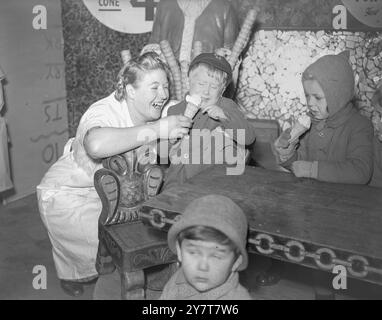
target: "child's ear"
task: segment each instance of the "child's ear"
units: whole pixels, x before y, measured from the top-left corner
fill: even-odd
[[[243,260],[243,256],[240,254],[238,258],[236,260],[232,267],[232,272],[236,272],[240,265],[242,264]]]
[[[182,262],[182,258],[180,245],[178,241],[176,241],[176,245],[177,257],[179,262]]]
[[[136,93],[134,88],[131,84],[127,84],[126,87],[126,92],[128,97],[133,100],[135,99],[135,95]]]

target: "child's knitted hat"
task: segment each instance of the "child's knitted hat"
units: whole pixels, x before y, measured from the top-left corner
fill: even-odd
[[[202,53],[193,59],[190,64],[189,68],[189,72],[196,65],[201,63],[206,64],[214,68],[224,72],[227,74],[227,83],[229,83],[232,79],[232,69],[230,65],[226,59],[224,57],[214,53]]]
[[[241,208],[230,199],[224,196],[218,195],[208,195],[194,200],[188,205],[178,221],[173,224],[168,233],[168,244],[170,249],[176,254],[176,243],[178,235],[181,231],[193,226],[204,226],[213,228],[221,232],[231,240],[239,250],[243,258],[242,264],[239,266],[238,271],[243,270],[247,267],[248,261],[248,257],[246,249],[247,233],[248,226],[247,219]]]

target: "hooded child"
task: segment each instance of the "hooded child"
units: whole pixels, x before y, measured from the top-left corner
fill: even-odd
[[[281,165],[292,170],[296,177],[305,177],[333,183],[366,184],[370,181],[373,168],[373,128],[370,120],[360,114],[353,103],[355,82],[352,68],[349,62],[349,54],[347,50],[337,55],[327,55],[320,58],[305,70],[302,77],[302,82],[306,97],[309,112],[312,122],[311,128],[301,138],[291,142],[287,147],[281,147],[279,143],[280,139],[275,140],[274,149]]]

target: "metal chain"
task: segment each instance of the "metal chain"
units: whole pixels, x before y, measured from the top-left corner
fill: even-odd
[[[367,277],[369,273],[374,273],[382,275],[382,269],[371,267],[368,260],[364,257],[359,255],[352,255],[347,258],[347,260],[343,260],[338,258],[333,250],[328,248],[320,248],[313,252],[308,252],[300,241],[290,240],[284,245],[276,243],[274,238],[270,235],[260,233],[254,238],[249,239],[249,243],[254,245],[259,253],[266,255],[270,255],[277,251],[281,251],[285,256],[289,260],[296,263],[301,263],[306,258],[312,258],[320,269],[328,271],[332,271],[336,265],[341,265],[345,266],[351,275],[358,278],[363,278]]]
[[[359,255],[351,255],[345,260],[339,259],[331,248],[319,248],[314,252],[308,252],[302,243],[296,240],[289,240],[285,245],[276,243],[274,238],[271,235],[262,233],[258,233],[254,239],[250,237],[249,243],[255,246],[258,252],[265,255],[270,255],[277,251],[279,251],[283,253],[287,259],[295,263],[301,263],[305,258],[309,258],[313,259],[318,267],[323,270],[330,271],[337,265],[345,266],[351,275],[358,278],[363,278],[367,277],[369,273],[374,273],[382,276],[382,269],[371,267],[368,260],[364,257]],[[171,219],[167,218],[162,210],[156,209],[152,209],[148,214],[141,212],[140,216],[149,220],[153,227],[161,229],[170,224],[170,226],[180,219],[180,214]]]

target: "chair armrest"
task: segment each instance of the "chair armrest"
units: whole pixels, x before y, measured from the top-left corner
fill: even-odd
[[[102,204],[102,210],[99,219],[99,223],[103,225],[110,224],[114,217],[118,207],[120,198],[120,183],[117,175],[110,170],[102,168],[102,169],[97,170],[94,176],[94,182],[95,188],[101,200]]]
[[[116,155],[103,160],[104,168],[97,171],[94,176],[94,184],[98,194],[102,202],[102,211],[99,220],[99,224],[104,225],[109,225],[118,224],[135,221],[139,219],[139,211],[143,202],[153,197],[159,193],[163,179],[163,170],[157,165],[146,165],[138,170],[136,155],[132,153],[128,154]]]

